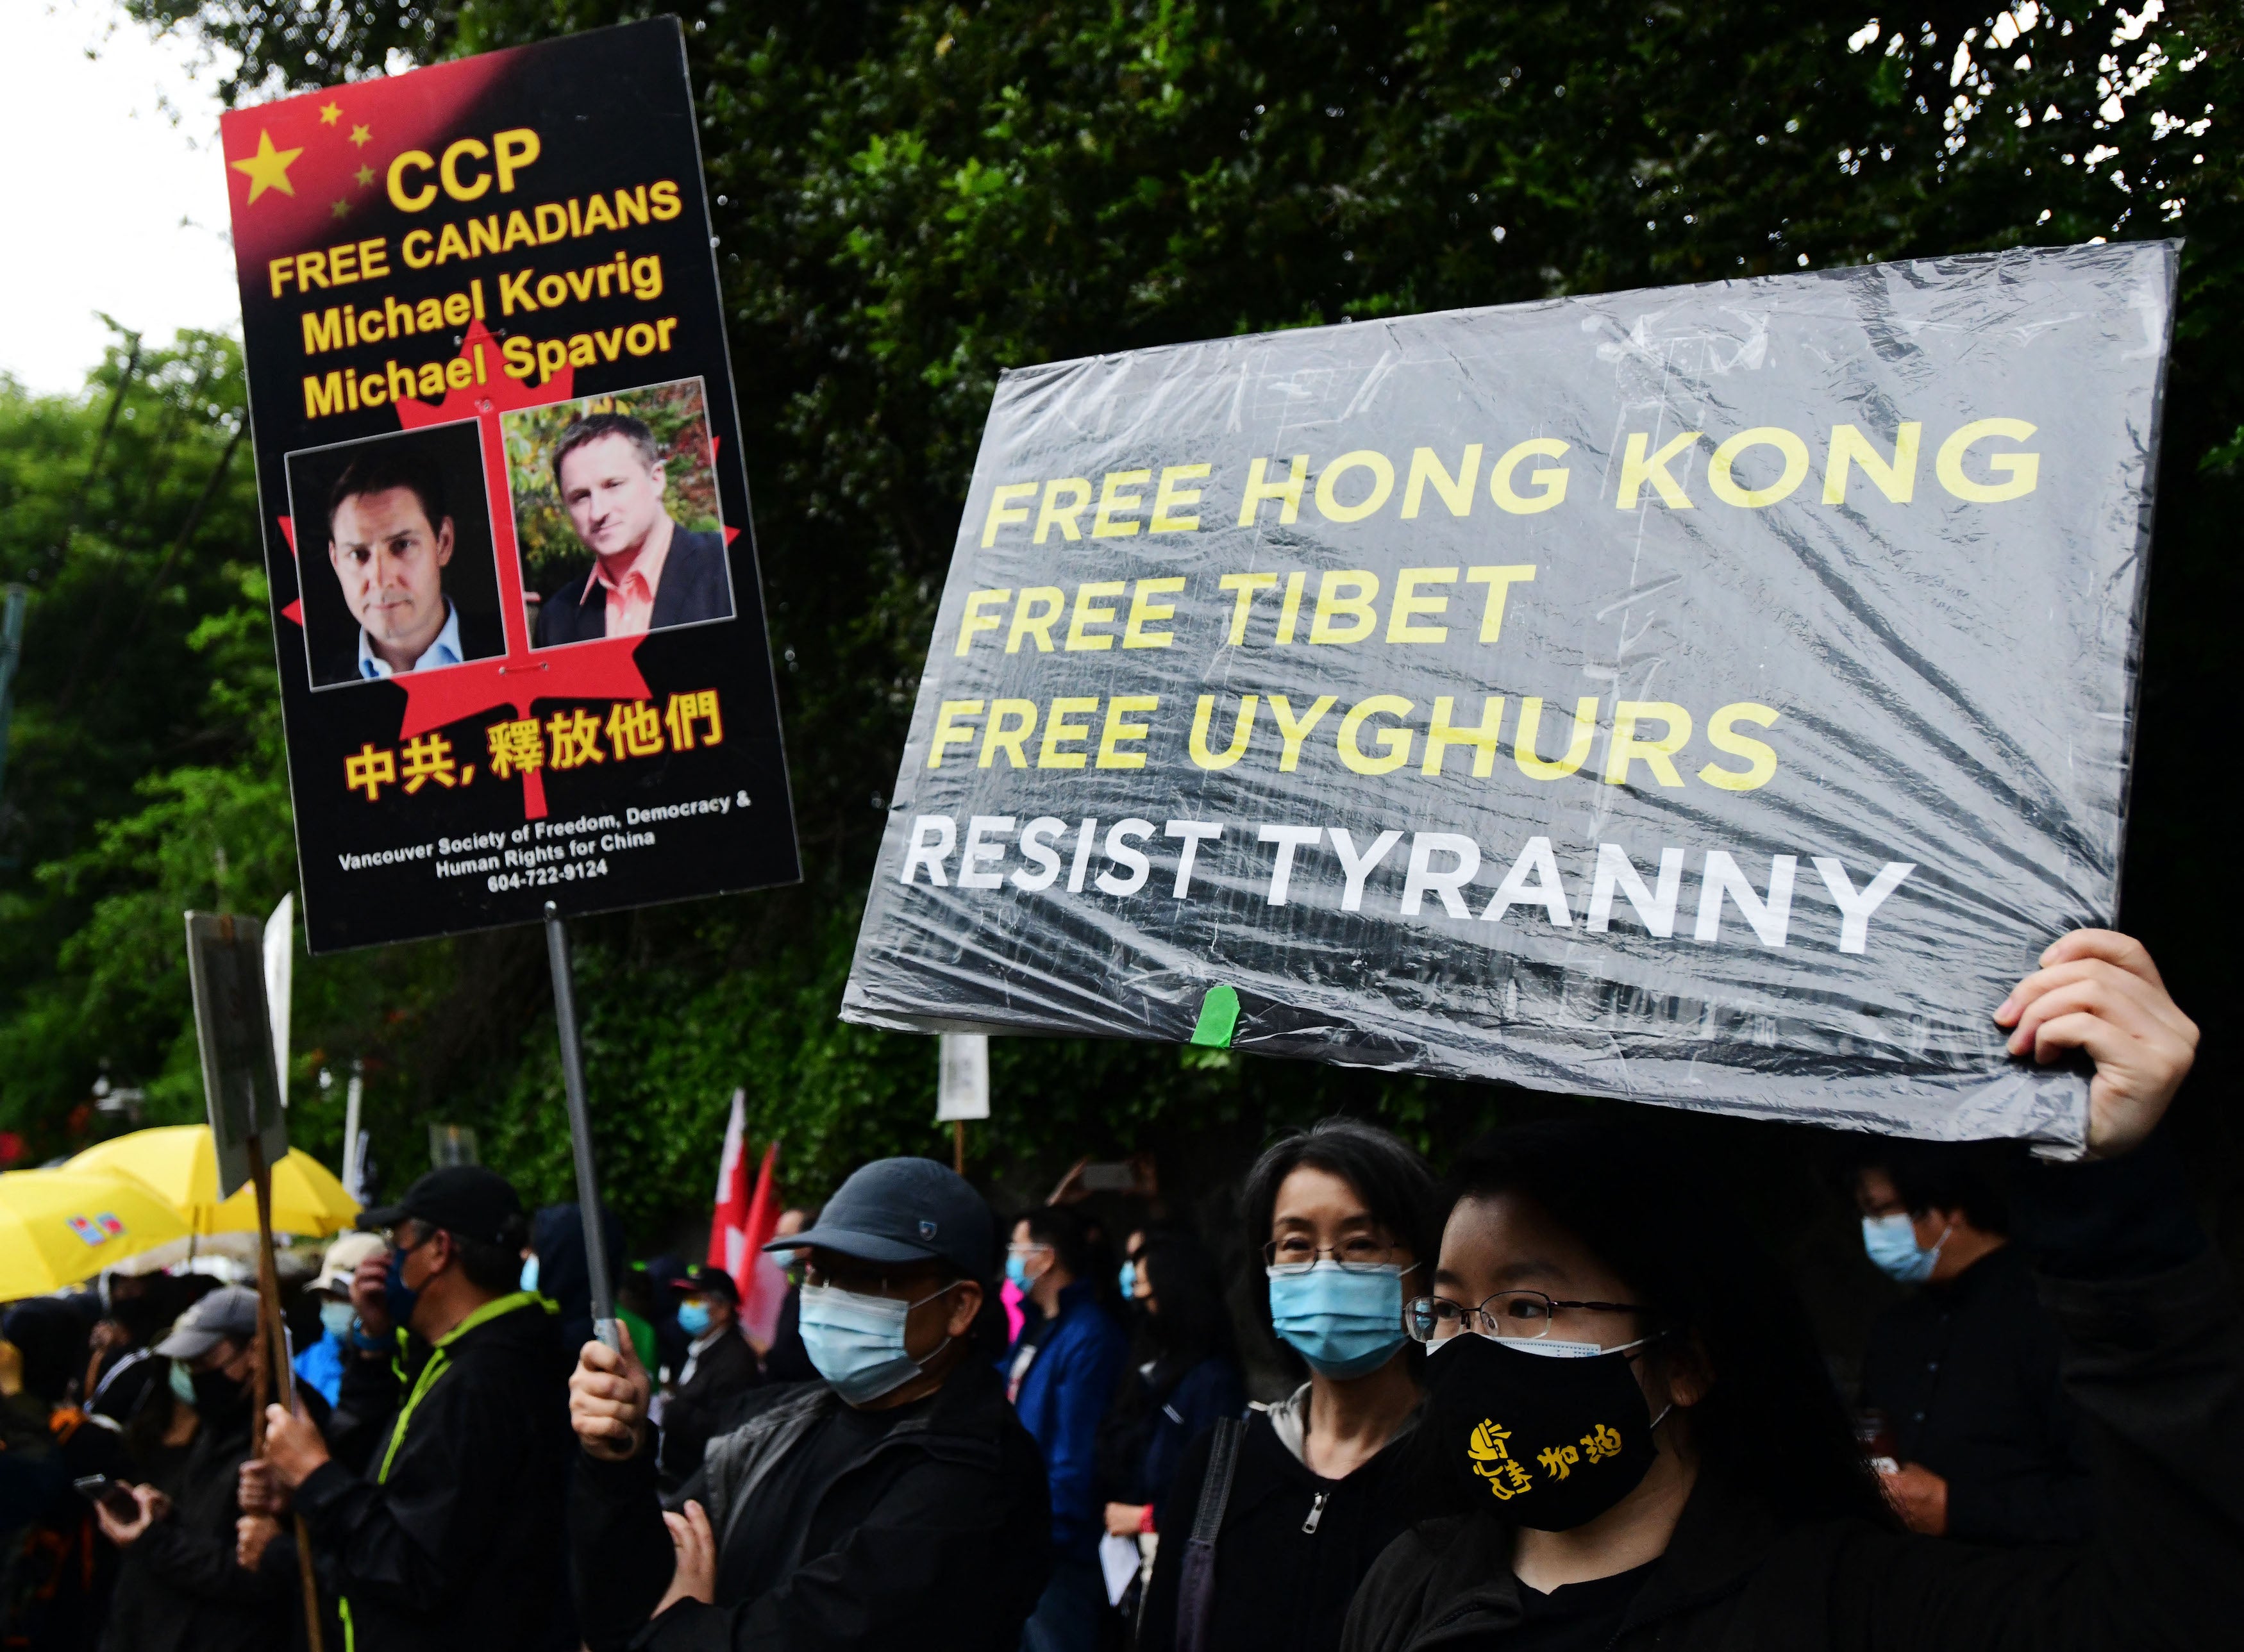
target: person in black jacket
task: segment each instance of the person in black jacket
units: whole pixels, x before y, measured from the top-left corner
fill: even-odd
[[[650,427],[631,415],[610,413],[588,415],[571,423],[556,445],[553,462],[557,489],[577,536],[595,558],[583,576],[544,597],[538,606],[536,645],[542,647],[730,617],[733,611],[724,538],[720,531],[680,529],[665,502],[666,465]]]
[[[1885,1488],[1911,1531],[1990,1543],[2079,1542],[2092,1533],[2096,1502],[2081,1416],[2062,1391],[2058,1329],[2037,1292],[2031,1260],[2011,1240],[1998,1180],[1980,1144],[1889,1141],[1861,1150],[1852,1177],[1874,1263],[1918,1290],[1882,1313],[1872,1329],[1862,1368],[1861,1404],[1884,1419],[1892,1466],[1885,1473]]]
[[[251,1451],[253,1372],[264,1355],[257,1292],[235,1285],[206,1294],[152,1350],[157,1359],[179,1361],[190,1372],[197,1427],[169,1492],[150,1482],[126,1485],[139,1513],[125,1520],[106,1501],[94,1506],[104,1535],[125,1554],[104,1645],[139,1652],[263,1652],[306,1642],[296,1569],[263,1564],[247,1570],[236,1563],[238,1471]],[[297,1385],[308,1423],[315,1429],[324,1421],[325,1404],[316,1391]]]
[[[1137,1629],[1140,1652],[1332,1652],[1355,1589],[1383,1548],[1409,1522],[1409,1442],[1419,1407],[1421,1353],[1403,1334],[1402,1301],[1425,1290],[1439,1231],[1433,1176],[1423,1158],[1388,1132],[1339,1116],[1280,1139],[1250,1170],[1243,1198],[1249,1237],[1261,1241],[1254,1301],[1265,1328],[1308,1367],[1308,1378],[1290,1397],[1246,1423],[1227,1496],[1211,1487],[1212,1432],[1186,1451],[1168,1495],[1167,1521]],[[1189,1538],[1204,1508],[1217,1525],[1209,1581],[1186,1583]]]
[[[824,1380],[758,1391],[756,1413],[711,1442],[701,1466],[675,1496],[660,1501],[646,1424],[647,1376],[629,1356],[588,1343],[571,1384],[571,1419],[584,1448],[571,1488],[571,1520],[581,1628],[590,1647],[794,1652],[837,1648],[909,1648],[914,1652],[1010,1652],[1043,1588],[1049,1565],[1048,1511],[1042,1465],[975,1333],[994,1258],[994,1219],[978,1193],[946,1167],[925,1159],[884,1159],[848,1177],[812,1229],[767,1247],[810,1249],[801,1311],[805,1343]]]
[[[686,1359],[674,1386],[664,1398],[660,1419],[659,1467],[666,1487],[675,1487],[697,1469],[720,1417],[742,1394],[761,1384],[763,1377],[753,1349],[740,1330],[738,1285],[720,1269],[701,1266],[690,1270],[672,1286],[679,1298],[678,1315],[681,1329],[691,1338]]]
[[[1903,1533],[1862,1455],[1794,1295],[1732,1217],[1713,1178],[1646,1137],[1645,1122],[1549,1121],[1497,1133],[1462,1157],[1434,1295],[1409,1305],[1413,1334],[1430,1340],[1425,1472],[1466,1511],[1419,1524],[1389,1548],[1357,1595],[1342,1642],[1347,1652],[1471,1647],[1502,1652],[1581,1647],[1688,1652],[1754,1646],[1796,1652],[2059,1652],[2227,1645],[2244,1615],[2244,1350],[2229,1280],[2194,1223],[2160,1122],[2192,1063],[2197,1036],[2138,943],[2109,931],[2079,931],[2058,941],[1994,1015],[2015,1057],[2092,1059],[2085,1163],[2013,1163],[2011,1205],[2018,1238],[2038,1254],[2040,1288],[2064,1338],[2064,1380],[2088,1419],[2099,1505],[2097,1534],[2082,1546],[2001,1550]]]
[[[508,1183],[481,1167],[452,1165],[422,1176],[397,1205],[362,1212],[360,1224],[389,1232],[384,1304],[363,1319],[376,1336],[410,1328],[388,1377],[395,1398],[389,1424],[365,1474],[331,1459],[317,1432],[274,1406],[267,1413],[270,1470],[305,1518],[323,1581],[342,1597],[354,1652],[503,1652],[544,1647],[563,1584],[562,1507],[568,1455],[565,1356],[557,1339],[551,1305],[517,1286],[527,1231],[521,1204]],[[358,1386],[382,1379],[380,1362],[358,1361],[345,1374],[343,1404],[355,1404]],[[265,1562],[290,1541],[274,1541]]]

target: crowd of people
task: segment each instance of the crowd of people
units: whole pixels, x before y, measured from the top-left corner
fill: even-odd
[[[625,1270],[618,1333],[592,1325],[583,1226],[570,1206],[531,1216],[504,1178],[475,1166],[435,1170],[332,1247],[301,1294],[294,1390],[253,1406],[264,1345],[256,1292],[188,1275],[107,1279],[98,1291],[16,1305],[0,1345],[0,1491],[11,1648],[293,1649],[408,1649],[967,1648],[980,1652],[1408,1652],[1763,1646],[1862,1651],[2220,1645],[2244,1595],[2244,1365],[2232,1291],[2185,1197],[2162,1122],[2197,1038],[2139,946],[2086,931],[2059,942],[1994,1014],[2020,1058],[2092,1061],[2088,1162],[1871,1140],[1846,1165],[1869,1258],[1912,1291],[1879,1323],[1852,1407],[1832,1381],[1794,1286],[1705,1176],[1611,1114],[1517,1125],[1462,1148],[1442,1170],[1371,1123],[1335,1117],[1272,1143],[1247,1174],[1236,1204],[1246,1244],[1154,1219],[1125,1230],[1061,1197],[1002,1223],[980,1191],[931,1159],[873,1161],[772,1240],[792,1285],[768,1346],[747,1338],[736,1281],[713,1268]],[[1294,1364],[1294,1385],[1250,1405],[1242,1340]]]

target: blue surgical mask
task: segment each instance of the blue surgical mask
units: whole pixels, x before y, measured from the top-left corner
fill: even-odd
[[[1135,1294],[1136,1270],[1134,1263],[1126,1260],[1120,1264],[1119,1278],[1120,1294],[1125,1300],[1132,1298]]]
[[[409,1326],[420,1294],[419,1291],[406,1285],[403,1276],[404,1259],[417,1247],[399,1246],[391,1251],[388,1259],[384,1280],[384,1301],[387,1311],[394,1324],[401,1328]]]
[[[708,1331],[711,1322],[711,1311],[706,1302],[688,1301],[680,1305],[677,1312],[677,1322],[681,1331],[692,1338],[699,1338]]]
[[[1881,1217],[1864,1217],[1862,1223],[1864,1247],[1870,1260],[1889,1277],[1903,1284],[1920,1284],[1930,1278],[1948,1236],[1945,1232],[1930,1251],[1919,1248],[1909,1216],[1896,1212]]]
[[[320,1305],[320,1317],[324,1329],[330,1338],[341,1340],[348,1337],[356,1321],[355,1307],[348,1300],[325,1300]]]
[[[800,1292],[800,1329],[809,1361],[843,1401],[860,1406],[892,1392],[921,1373],[923,1365],[906,1352],[905,1328],[908,1313],[920,1303],[854,1292],[836,1287],[806,1284]]]
[[[524,1260],[519,1280],[519,1290],[535,1294],[538,1290],[539,1272],[539,1262],[537,1255],[533,1252]]]
[[[168,1386],[172,1392],[180,1402],[192,1406],[195,1398],[192,1372],[184,1362],[175,1359],[169,1361]]]
[[[1339,1379],[1365,1375],[1384,1365],[1406,1339],[1402,1319],[1402,1269],[1398,1264],[1365,1270],[1344,1268],[1326,1258],[1301,1271],[1267,1270],[1270,1305],[1275,1331],[1318,1374]]]

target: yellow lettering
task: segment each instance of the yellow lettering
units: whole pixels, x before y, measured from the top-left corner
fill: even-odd
[[[1092,491],[1087,480],[1080,478],[1063,478],[1046,482],[1034,533],[1034,543],[1044,544],[1050,529],[1057,524],[1068,542],[1080,541],[1078,520],[1089,503]],[[1072,497],[1068,499],[1062,490],[1071,490]]]
[[[1419,447],[1414,450],[1401,517],[1414,520],[1419,514],[1424,486],[1430,480],[1455,517],[1469,516],[1484,448],[1481,443],[1471,443],[1463,449],[1458,475],[1451,478],[1431,448]]]
[[[1968,423],[1951,435],[1943,445],[1936,461],[1936,472],[1943,486],[1954,496],[1972,502],[1999,502],[2032,492],[2038,482],[2038,455],[2031,453],[2005,453],[1988,455],[1987,463],[1991,470],[2010,479],[1985,484],[1967,477],[1962,464],[1965,455],[1975,443],[1993,437],[2024,442],[2035,434],[2037,427],[2022,420],[1995,417]]]
[[[1572,738],[1565,756],[1554,762],[1541,759],[1537,748],[1543,701],[1539,697],[1525,697],[1522,701],[1513,745],[1516,765],[1524,773],[1535,779],[1553,780],[1576,774],[1589,754],[1595,733],[1599,697],[1587,696],[1578,698],[1573,722]]]
[[[1200,526],[1200,516],[1176,515],[1179,507],[1198,503],[1201,497],[1201,489],[1178,487],[1177,482],[1206,478],[1212,468],[1206,463],[1164,468],[1161,472],[1149,530],[1154,534],[1197,531]]]
[[[1258,572],[1224,575],[1219,582],[1220,589],[1234,592],[1234,610],[1227,640],[1228,646],[1242,646],[1254,597],[1258,591],[1275,588],[1278,582],[1275,573]]]
[[[1899,424],[1892,462],[1888,463],[1862,431],[1850,422],[1835,425],[1832,429],[1822,498],[1825,504],[1842,505],[1845,502],[1850,463],[1859,463],[1864,474],[1892,503],[1907,503],[1912,500],[1923,424],[1912,421]]]
[[[1484,612],[1478,640],[1491,644],[1499,640],[1509,589],[1513,583],[1529,583],[1535,579],[1537,564],[1518,565],[1479,565],[1466,570],[1467,583],[1485,583],[1490,587]]]
[[[1295,719],[1287,697],[1273,694],[1268,700],[1281,732],[1282,744],[1279,771],[1292,772],[1297,766],[1303,742],[1321,720],[1336,704],[1336,696],[1321,695],[1301,718]]]
[[[1668,462],[1694,444],[1702,433],[1693,431],[1680,434],[1647,457],[1648,435],[1642,432],[1629,434],[1617,495],[1617,508],[1625,510],[1637,509],[1642,487],[1648,480],[1669,508],[1678,509],[1694,508],[1684,490],[1666,469]]]
[[[1307,475],[1308,455],[1293,455],[1288,476],[1283,481],[1273,483],[1266,481],[1267,459],[1257,456],[1252,462],[1237,526],[1255,525],[1262,501],[1274,499],[1281,502],[1280,524],[1292,524],[1297,519]]]
[[[1006,653],[1017,653],[1024,637],[1034,640],[1038,652],[1051,652],[1053,644],[1050,633],[1051,625],[1065,608],[1065,592],[1057,587],[1031,587],[1020,590],[1006,644]],[[1032,602],[1046,604],[1039,610],[1031,608]]]
[[[1111,635],[1086,633],[1085,625],[1111,624],[1116,617],[1114,608],[1094,605],[1093,598],[1120,596],[1128,589],[1125,582],[1088,582],[1078,586],[1065,646],[1068,651],[1110,650],[1115,641]]]
[[[1220,754],[1211,751],[1208,743],[1215,697],[1209,695],[1199,696],[1189,744],[1191,757],[1199,768],[1211,771],[1227,769],[1238,762],[1248,747],[1259,697],[1249,693],[1241,698],[1229,745]]]
[[[1389,694],[1371,697],[1357,704],[1344,718],[1338,732],[1338,750],[1344,765],[1355,772],[1369,775],[1386,774],[1408,763],[1415,732],[1408,727],[1379,730],[1375,734],[1375,742],[1385,749],[1381,756],[1364,753],[1358,741],[1363,723],[1372,716],[1409,717],[1413,708],[1412,702],[1399,696]]]
[[[1447,750],[1453,746],[1471,745],[1474,749],[1472,773],[1477,778],[1490,778],[1500,747],[1500,732],[1506,696],[1484,696],[1484,717],[1477,727],[1453,725],[1454,700],[1448,695],[1437,698],[1427,737],[1421,772],[1430,775],[1442,774]]]
[[[992,766],[993,757],[1000,749],[1007,754],[1010,767],[1017,770],[1031,766],[1024,751],[1024,743],[1037,724],[1038,711],[1033,700],[1002,698],[990,703],[990,716],[982,743],[977,766],[985,769]]]
[[[1141,495],[1120,492],[1121,489],[1139,487],[1151,479],[1151,470],[1140,469],[1106,474],[1103,481],[1092,526],[1092,537],[1115,537],[1135,536],[1142,525],[1134,520],[1118,522],[1113,519],[1114,511],[1134,511],[1140,507]]]
[[[1399,570],[1385,640],[1390,644],[1439,644],[1446,641],[1447,626],[1422,626],[1410,623],[1416,615],[1437,616],[1445,613],[1449,597],[1416,596],[1417,586],[1425,583],[1453,583],[1457,580],[1457,568],[1406,568]]]
[[[1124,720],[1130,712],[1151,712],[1158,708],[1158,696],[1114,696],[1108,700],[1108,710],[1098,748],[1097,767],[1103,769],[1143,769],[1147,760],[1145,753],[1118,751],[1119,741],[1142,741],[1150,736],[1150,725]]]
[[[981,699],[941,701],[927,765],[929,769],[939,768],[945,751],[950,746],[972,744],[976,732],[974,728],[956,719],[980,716],[984,704]]]
[[[1010,587],[971,591],[965,599],[956,651],[957,656],[967,654],[974,636],[980,631],[996,630],[1001,622],[996,615],[982,613],[981,609],[987,604],[1001,604],[1011,596]]]
[[[1321,577],[1318,597],[1308,640],[1312,644],[1350,644],[1369,635],[1376,629],[1375,603],[1381,584],[1378,576],[1370,570],[1329,570]],[[1355,596],[1341,595],[1343,589],[1354,590]],[[1343,619],[1352,622],[1345,630],[1339,622]]]
[[[1146,624],[1174,617],[1174,605],[1152,602],[1151,598],[1183,591],[1187,581],[1182,577],[1137,580],[1122,644],[1125,649],[1166,648],[1173,644],[1173,633],[1163,631],[1150,631],[1144,629]]]
[[[1805,442],[1795,434],[1778,427],[1759,427],[1734,435],[1718,446],[1708,464],[1707,479],[1710,489],[1721,502],[1740,508],[1761,509],[1777,503],[1795,491],[1808,472],[1810,459]],[[1774,448],[1782,456],[1783,463],[1779,478],[1763,489],[1745,489],[1735,482],[1732,469],[1739,455],[1759,445]]]
[[[1027,499],[1037,492],[1038,485],[1035,482],[998,485],[993,489],[981,541],[982,548],[992,547],[1000,527],[1027,522],[1029,512],[1025,504],[1015,505],[1012,501]]]
[[[434,158],[425,152],[408,149],[393,158],[387,171],[386,184],[389,198],[400,211],[412,212],[425,210],[435,199],[438,191],[434,184],[423,184],[418,190],[409,190],[405,178],[409,172],[425,172],[435,166]]]
[[[1060,752],[1059,744],[1087,740],[1091,733],[1089,724],[1068,721],[1068,714],[1095,712],[1100,702],[1097,697],[1065,697],[1052,699],[1046,719],[1044,735],[1040,746],[1038,767],[1041,769],[1084,769],[1087,761],[1087,753]]]
[[[1748,759],[1748,767],[1742,772],[1720,768],[1710,763],[1698,771],[1698,778],[1705,784],[1732,792],[1755,790],[1773,778],[1777,769],[1777,755],[1768,744],[1734,731],[1736,722],[1752,723],[1765,728],[1771,726],[1780,715],[1774,709],[1751,702],[1741,702],[1719,707],[1709,720],[1706,732],[1709,743],[1725,753]]]
[[[1690,738],[1693,723],[1689,712],[1676,704],[1662,702],[1636,702],[1617,701],[1604,777],[1606,785],[1626,785],[1632,763],[1640,760],[1648,765],[1660,786],[1673,788],[1685,785],[1673,761],[1673,756]],[[1664,725],[1664,733],[1656,740],[1641,739],[1635,732],[1639,718],[1658,718]]]
[[[1384,455],[1373,450],[1357,450],[1341,455],[1328,465],[1320,475],[1315,493],[1318,509],[1328,520],[1342,523],[1358,522],[1372,515],[1387,501],[1395,481],[1393,466]],[[1370,472],[1374,482],[1370,492],[1355,505],[1343,505],[1337,499],[1337,486],[1340,477],[1358,468]]]

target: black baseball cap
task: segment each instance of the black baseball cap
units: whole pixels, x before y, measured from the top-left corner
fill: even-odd
[[[772,1241],[762,1248],[767,1251],[825,1248],[854,1258],[877,1263],[902,1263],[938,1259],[949,1262],[967,1278],[985,1278],[994,1260],[995,1220],[986,1202],[963,1178],[936,1161],[913,1156],[875,1160],[855,1171],[825,1205],[816,1224],[806,1231]]]
[[[672,1281],[672,1289],[676,1292],[719,1296],[737,1307],[741,1298],[736,1282],[720,1269],[700,1264]]]
[[[355,1224],[361,1231],[391,1230],[409,1218],[446,1231],[465,1239],[503,1244],[517,1236],[509,1229],[517,1229],[526,1221],[524,1208],[514,1189],[504,1178],[481,1166],[455,1165],[433,1170],[414,1182],[398,1204],[362,1210]]]

